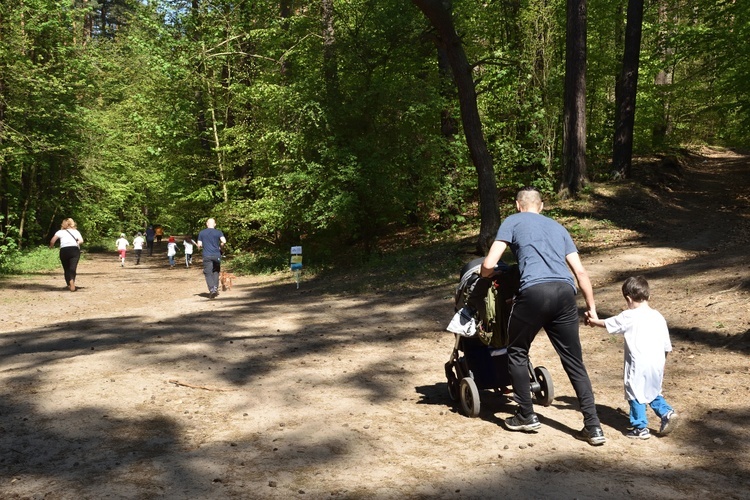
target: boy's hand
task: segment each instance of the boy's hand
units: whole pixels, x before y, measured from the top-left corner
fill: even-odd
[[[585,314],[585,323],[591,327],[606,327],[605,321],[599,318],[595,311],[587,311]]]

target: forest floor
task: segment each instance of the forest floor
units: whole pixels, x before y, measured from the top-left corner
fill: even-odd
[[[65,290],[61,271],[0,279],[0,497],[60,499],[141,498],[456,498],[749,498],[750,479],[750,161],[745,155],[705,150],[676,163],[667,160],[636,168],[636,181],[596,184],[585,200],[548,207],[572,231],[594,284],[600,317],[617,314],[624,305],[619,288],[625,275],[644,274],[652,284],[652,304],[669,322],[674,351],[668,358],[664,394],[682,418],[673,434],[644,441],[626,438],[627,408],[622,386],[622,339],[581,325],[581,339],[607,443],[595,448],[573,437],[583,424],[574,393],[546,336],[540,333],[531,352],[533,364],[549,369],[557,396],[550,407],[535,407],[543,426],[535,435],[506,431],[501,420],[513,413],[514,403],[495,391],[482,391],[479,418],[464,417],[448,396],[444,367],[455,341],[445,329],[453,313],[453,295],[458,277],[406,286],[394,283],[380,290],[352,292],[348,285],[371,278],[350,274],[303,280],[298,290],[290,274],[238,277],[232,289],[209,301],[200,267],[169,269],[162,253],[135,266],[131,251],[124,269],[112,254],[90,254],[79,266],[77,293]],[[453,248],[471,261],[471,237]],[[649,413],[651,431],[658,431],[658,420]]]

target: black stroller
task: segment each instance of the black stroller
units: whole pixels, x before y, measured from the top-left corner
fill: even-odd
[[[509,266],[501,262],[497,268],[501,273],[491,279],[479,277],[483,258],[477,258],[465,265],[461,271],[459,284],[455,296],[455,316],[448,329],[454,332],[455,344],[449,360],[445,365],[450,400],[459,400],[462,412],[469,417],[477,417],[480,411],[479,390],[492,389],[502,393],[510,393],[511,382],[508,370],[507,341],[507,323],[510,312],[512,298],[519,286],[519,275],[517,266]],[[537,404],[549,406],[554,398],[553,384],[548,370],[542,366],[534,368],[529,362],[529,372],[532,396]]]

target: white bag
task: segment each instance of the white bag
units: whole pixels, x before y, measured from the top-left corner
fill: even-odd
[[[471,309],[467,307],[462,307],[453,317],[447,328],[447,331],[466,337],[471,337],[477,334],[477,324]]]

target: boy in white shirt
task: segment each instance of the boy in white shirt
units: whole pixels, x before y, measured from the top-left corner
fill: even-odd
[[[622,285],[622,292],[629,308],[616,316],[605,319],[591,318],[587,312],[586,322],[591,326],[605,327],[610,334],[622,334],[625,340],[624,355],[624,379],[625,397],[630,403],[630,422],[632,429],[627,432],[625,436],[636,439],[648,439],[650,435],[646,410],[647,403],[661,420],[659,434],[666,435],[676,427],[678,416],[661,394],[664,371],[667,354],[672,351],[668,328],[665,320],[661,314],[649,306],[648,301],[650,294],[648,282],[643,276],[628,277]]]
[[[141,259],[143,247],[145,243],[145,240],[141,232],[137,232],[137,233],[133,241],[133,245],[136,257],[136,265],[139,265]]]
[[[193,250],[195,243],[192,239],[192,235],[186,235],[183,241],[184,250],[185,254],[186,267],[189,268],[192,263]]]

